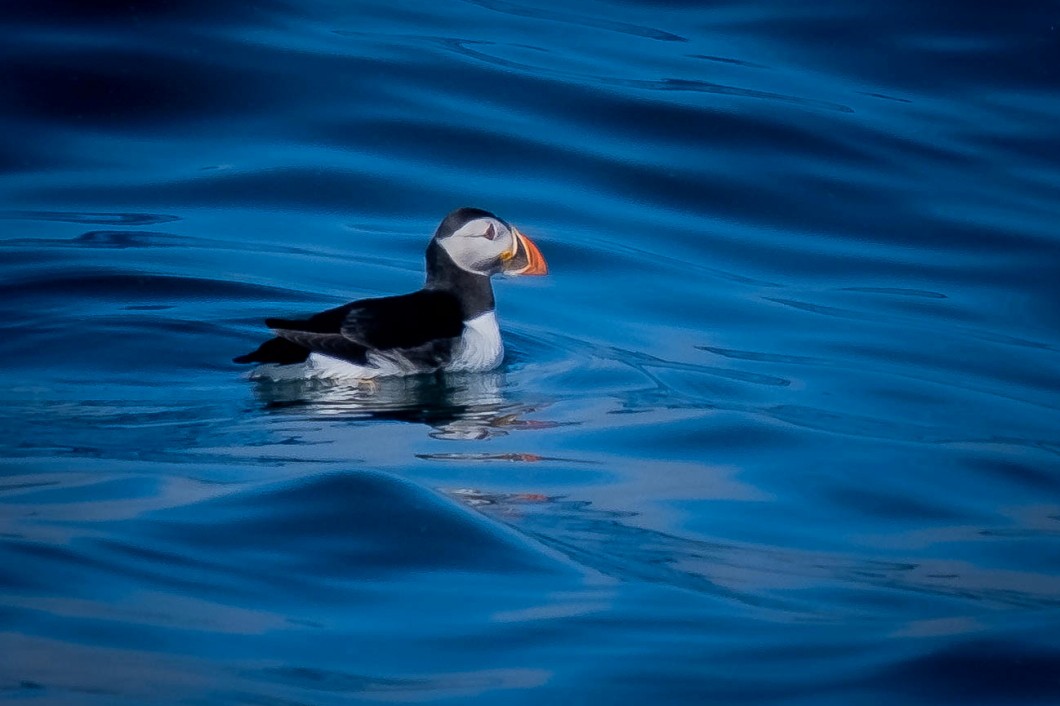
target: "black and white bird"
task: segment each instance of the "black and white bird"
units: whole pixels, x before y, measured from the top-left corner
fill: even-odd
[[[536,245],[514,227],[486,210],[464,207],[451,212],[442,220],[426,250],[426,284],[418,291],[403,295],[359,300],[301,319],[265,319],[274,336],[251,353],[234,358],[235,363],[259,363],[250,377],[269,379],[336,378],[367,380],[373,378],[439,372],[484,372],[498,367],[505,353],[497,322],[491,276],[502,273],[510,275],[545,275],[548,266]]]

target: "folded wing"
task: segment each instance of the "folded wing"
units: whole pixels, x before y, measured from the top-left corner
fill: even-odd
[[[449,341],[460,336],[463,330],[462,314],[459,302],[451,293],[432,290],[422,290],[408,295],[362,300],[324,311],[305,319],[266,319],[266,325],[273,329],[277,337],[268,341],[253,353],[236,358],[236,362],[300,362],[296,351],[302,351],[302,361],[313,351],[364,365],[369,364],[368,353],[372,351],[389,352],[437,351],[447,346]]]

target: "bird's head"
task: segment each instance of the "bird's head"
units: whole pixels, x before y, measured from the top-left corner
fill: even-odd
[[[489,276],[501,273],[512,275],[547,275],[547,265],[537,246],[527,237],[511,225],[489,212],[481,209],[465,207],[451,212],[442,220],[435,233],[434,240],[458,267],[471,273]]]

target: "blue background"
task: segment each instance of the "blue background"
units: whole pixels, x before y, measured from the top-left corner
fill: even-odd
[[[459,2],[92,2],[40,0],[3,5],[0,49],[0,701],[67,704],[335,704],[352,702],[801,704],[1054,704],[1060,702],[1060,99],[1060,10],[1054,2],[754,1],[747,2],[479,0]],[[263,339],[262,319],[420,287],[425,243],[445,212],[465,204],[491,209],[539,243],[552,275],[497,283],[498,310],[509,354],[496,374],[383,382],[370,389],[250,383],[230,360]]]

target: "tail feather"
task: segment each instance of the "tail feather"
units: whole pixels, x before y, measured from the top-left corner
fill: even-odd
[[[233,358],[233,362],[242,364],[253,363],[272,363],[284,365],[304,362],[308,358],[310,351],[304,347],[282,338],[276,337],[266,341],[253,352]]]

